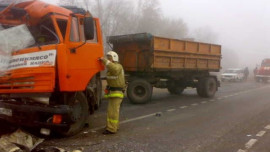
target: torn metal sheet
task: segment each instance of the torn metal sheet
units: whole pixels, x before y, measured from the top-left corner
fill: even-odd
[[[22,131],[23,130],[18,129],[17,131],[11,134],[7,135],[3,135],[0,139],[0,151],[3,152],[14,152],[22,150],[27,151],[31,151],[38,145],[44,141],[44,139],[38,138],[32,135]]]
[[[35,41],[32,35],[25,24],[3,30],[1,31],[0,32],[0,51],[7,53],[7,54],[16,51],[23,49],[35,44]]]
[[[4,73],[7,69],[9,65],[9,62],[11,58],[11,53],[18,50],[23,49],[35,44],[35,41],[32,35],[28,29],[26,25],[20,25],[18,26],[6,29],[3,29],[1,30],[2,27],[0,25],[0,71],[0,75]]]
[[[3,73],[4,75],[4,72],[8,69],[10,58],[11,60],[11,54],[3,52],[4,51],[0,51],[0,77]]]

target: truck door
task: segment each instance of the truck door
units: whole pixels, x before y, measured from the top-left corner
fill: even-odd
[[[89,81],[96,73],[100,72],[103,68],[98,59],[103,56],[103,47],[100,27],[98,19],[94,19],[94,38],[89,40],[85,39],[84,28],[89,28],[84,26],[84,16],[77,15],[79,16],[74,16],[70,17],[69,21],[69,25],[67,29],[68,30],[65,38],[68,43],[67,58],[67,71],[65,89],[67,91],[75,91],[84,90]]]

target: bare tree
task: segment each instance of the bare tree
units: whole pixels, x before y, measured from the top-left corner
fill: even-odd
[[[89,10],[92,14],[100,19],[104,37],[112,35],[117,35],[126,34],[147,32],[155,35],[168,37],[173,38],[185,38],[188,33],[188,29],[185,23],[182,19],[170,19],[163,16],[160,8],[160,4],[155,0],[139,0],[135,2],[130,0],[71,0],[62,0],[60,3],[61,5],[66,4],[72,4],[76,6],[80,6],[85,8]]]

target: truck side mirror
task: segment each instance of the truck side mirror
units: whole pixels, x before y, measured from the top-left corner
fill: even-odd
[[[95,34],[94,29],[94,19],[91,17],[85,17],[84,22],[84,31],[86,40],[90,40],[94,39],[94,32]]]

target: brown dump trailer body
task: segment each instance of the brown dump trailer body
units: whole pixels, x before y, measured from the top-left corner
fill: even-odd
[[[122,64],[127,75],[128,85],[127,93],[130,100],[136,103],[143,103],[151,99],[152,87],[164,88],[168,88],[169,92],[173,94],[181,94],[186,87],[196,87],[199,95],[205,97],[212,97],[215,93],[219,84],[215,76],[210,76],[209,72],[219,72],[221,65],[221,45],[196,42],[159,37],[146,33],[142,33],[140,34],[114,36],[108,37],[108,42],[113,45],[113,50],[117,52],[119,56],[120,62]],[[212,85],[212,90],[205,91],[207,86],[209,87],[208,83]]]

